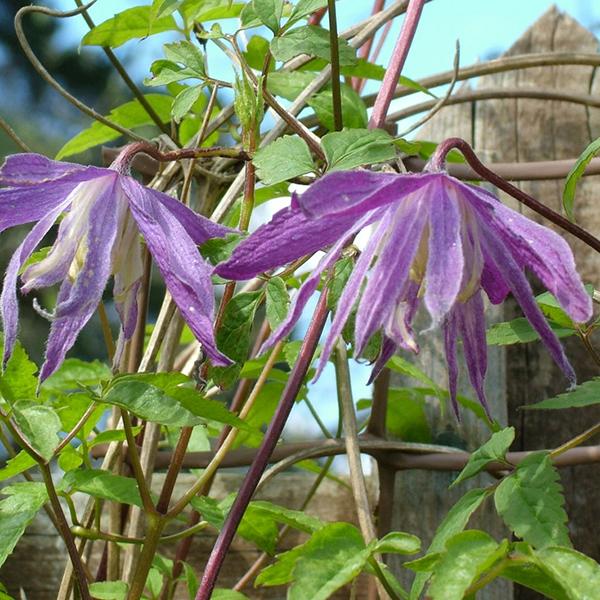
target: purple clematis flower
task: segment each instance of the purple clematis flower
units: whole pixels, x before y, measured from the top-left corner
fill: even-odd
[[[215,365],[227,365],[232,362],[217,350],[213,330],[214,301],[210,266],[204,262],[196,247],[211,237],[222,237],[232,231],[200,216],[170,196],[145,187],[128,175],[127,161],[119,159],[109,168],[87,167],[81,165],[54,161],[36,153],[8,156],[0,171],[0,195],[0,232],[17,225],[38,221],[12,256],[6,272],[0,303],[4,333],[3,366],[11,356],[17,336],[18,320],[17,284],[21,268],[61,214],[66,213],[60,223],[56,240],[44,259],[27,267],[20,276],[23,293],[61,283],[55,310],[48,315],[52,322],[40,378],[41,382],[56,370],[75,341],[78,334],[97,308],[108,279],[114,274],[114,296],[121,322],[123,340],[131,337],[135,328],[138,306],[137,295],[143,272],[142,234],[172,296],[183,316]]]
[[[373,231],[342,293],[321,357],[317,374],[321,372],[358,299],[354,342],[359,355],[373,334],[383,329],[383,345],[372,376],[376,375],[398,348],[419,351],[411,325],[418,306],[423,302],[431,318],[431,328],[439,326],[443,328],[451,398],[455,411],[458,373],[456,343],[461,337],[470,380],[482,405],[487,408],[484,387],[487,359],[483,293],[496,305],[511,292],[551,354],[572,384],[576,377],[557,338],[548,325],[536,303],[524,271],[528,267],[555,296],[575,322],[586,322],[592,315],[591,301],[576,271],[573,256],[568,244],[557,234],[510,209],[482,188],[461,182],[442,172],[407,175],[353,171],[332,173],[318,180],[301,197],[293,196],[292,205],[277,214],[237,247],[231,257],[215,269],[222,278],[245,279],[329,246],[328,251],[297,293],[287,318],[266,342],[265,348],[288,335],[311,294],[316,290],[322,273],[333,266],[343,250],[360,230],[373,224]]]

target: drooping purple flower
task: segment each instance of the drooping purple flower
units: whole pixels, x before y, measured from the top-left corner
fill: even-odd
[[[217,267],[216,272],[227,279],[245,279],[326,247],[328,251],[297,293],[287,318],[266,342],[265,348],[286,336],[292,329],[311,294],[315,291],[323,272],[332,267],[346,245],[367,225],[374,226],[368,242],[359,258],[341,296],[321,356],[317,375],[321,372],[343,328],[358,301],[355,325],[355,349],[360,354],[373,334],[383,330],[382,349],[372,374],[376,375],[398,348],[418,350],[411,323],[419,305],[423,303],[431,318],[431,327],[443,327],[450,395],[456,411],[457,370],[456,343],[461,338],[471,384],[483,406],[487,408],[484,389],[487,360],[483,292],[497,305],[512,291],[523,312],[569,380],[574,383],[576,377],[558,339],[548,325],[536,303],[524,270],[531,270],[576,322],[586,322],[592,315],[591,301],[576,271],[573,256],[568,244],[557,234],[511,210],[484,189],[464,183],[442,172],[404,175],[355,171],[331,173],[313,184],[302,196],[293,198],[292,206],[277,213],[272,219],[241,243],[229,259]]]
[[[229,359],[217,350],[213,330],[214,297],[211,282],[211,269],[200,256],[196,246],[213,237],[222,237],[231,231],[200,216],[170,196],[143,186],[127,174],[128,167],[118,159],[111,168],[86,167],[77,164],[57,162],[35,153],[8,156],[0,172],[0,201],[0,232],[17,225],[38,221],[12,256],[5,275],[0,305],[4,334],[3,366],[9,360],[17,337],[18,319],[17,285],[20,270],[61,214],[65,214],[59,225],[56,241],[43,259],[27,267],[20,276],[22,293],[60,283],[56,307],[48,316],[52,323],[40,377],[42,381],[55,371],[98,306],[108,279],[114,274],[114,298],[121,322],[123,338],[128,339],[135,329],[138,307],[137,296],[143,272],[142,234],[172,296],[183,316],[215,365],[229,365]]]

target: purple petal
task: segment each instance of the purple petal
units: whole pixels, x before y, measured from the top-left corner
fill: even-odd
[[[491,303],[496,304],[502,303],[506,298],[510,291],[509,287],[504,280],[501,274],[491,259],[487,255],[485,248],[482,248],[484,262],[480,281],[482,287],[486,293]]]
[[[577,272],[572,251],[567,242],[555,232],[534,222],[499,202],[494,196],[482,189],[464,184],[458,184],[472,205],[486,222],[496,231],[496,235],[501,234],[509,250],[520,265],[530,268],[546,287],[557,299],[566,312],[577,322],[586,322],[592,317],[592,303]]]
[[[491,260],[493,260],[497,269],[510,288],[515,298],[529,322],[537,332],[553,358],[573,385],[577,381],[574,371],[565,354],[562,345],[548,324],[536,302],[529,283],[511,253],[497,236],[497,231],[489,227],[483,243]]]
[[[177,218],[172,215],[164,204],[160,203],[140,185],[124,177],[121,183],[129,200],[132,213],[169,290],[183,317],[201,344],[215,366],[228,366],[232,362],[217,349],[213,330],[214,298],[211,277],[211,269],[202,259],[195,244]]]
[[[359,295],[362,283],[382,240],[389,228],[388,215],[390,211],[385,211],[381,221],[372,234],[365,249],[360,255],[339,299],[334,318],[319,360],[315,380],[319,377],[332,351],[338,337],[341,333]]]
[[[0,168],[0,185],[9,186],[13,186],[32,185],[59,178],[74,171],[83,170],[85,166],[78,164],[51,160],[45,156],[34,153],[26,153],[7,156],[4,163]]]
[[[237,246],[230,258],[217,266],[215,272],[223,278],[238,280],[250,279],[258,274],[283,265],[306,255],[311,254],[335,242],[349,230],[357,220],[353,216],[340,218],[332,217],[312,220],[300,212],[286,208],[275,214],[271,221],[261,226],[251,235]]]
[[[428,214],[427,205],[418,199],[414,199],[409,203],[400,205],[391,216],[389,228],[390,233],[371,273],[357,311],[355,334],[356,349],[358,353],[362,352],[368,340],[385,322],[399,301],[399,295],[408,279],[410,268],[418,250]]]
[[[414,337],[412,326],[412,321],[419,305],[419,298],[418,294],[421,287],[420,282],[416,282],[409,279],[406,284],[401,294],[402,300],[398,301],[394,310],[390,314],[384,329],[388,337],[392,339],[396,345],[406,350],[418,353],[419,349],[418,345]]]
[[[297,200],[300,207],[306,214],[314,218],[336,214],[341,215],[359,215],[371,210],[394,203],[440,177],[436,174],[402,175],[359,171],[340,171],[332,173],[323,177],[309,187]]]
[[[397,346],[394,341],[386,336],[384,336],[380,354],[375,362],[370,376],[367,385],[371,385],[395,353]]]
[[[19,307],[17,295],[17,283],[19,270],[48,232],[64,208],[63,204],[59,205],[40,220],[29,233],[13,254],[7,268],[4,280],[2,292],[0,296],[0,308],[4,333],[3,368],[5,366],[12,353],[17,338]]]
[[[229,228],[214,222],[198,214],[182,203],[178,200],[168,195],[155,190],[143,187],[132,178],[128,178],[130,182],[131,186],[137,185],[146,193],[150,194],[154,199],[164,205],[167,210],[179,221],[188,234],[191,239],[198,245],[202,244],[212,238],[221,238],[229,234],[238,232],[237,230]]]
[[[437,326],[442,319],[449,311],[455,302],[461,287],[464,262],[461,237],[461,220],[460,207],[453,188],[445,185],[443,180],[439,180],[427,190],[431,195],[430,201],[429,232],[429,253],[425,277],[426,285],[424,300],[425,305],[432,319],[432,328]]]
[[[117,174],[107,169],[89,167],[67,174],[61,178],[54,181],[49,181],[37,184],[11,188],[0,189],[0,232],[11,227],[39,220],[68,198],[69,194],[76,188],[79,183],[100,177],[105,177],[110,174]]]
[[[443,327],[445,356],[448,368],[448,387],[451,403],[456,416],[460,421],[460,416],[457,399],[458,369],[458,365],[456,353],[456,341],[458,333],[457,321],[453,310],[445,319]]]
[[[110,178],[99,193],[89,213],[89,228],[87,234],[88,243],[85,258],[81,269],[73,283],[68,278],[63,282],[59,294],[46,349],[45,361],[40,373],[40,381],[44,381],[49,376],[61,365],[67,352],[74,344],[77,336],[96,310],[111,272],[111,257],[118,229],[118,214],[116,203],[118,196],[118,183],[116,178]]]
[[[479,400],[491,420],[491,415],[484,388],[484,382],[487,369],[487,350],[484,308],[481,295],[478,291],[465,303],[457,303],[455,310],[459,328],[463,342],[464,355],[470,380]]]

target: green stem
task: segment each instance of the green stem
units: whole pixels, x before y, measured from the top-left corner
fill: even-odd
[[[600,423],[597,424],[575,437],[563,444],[557,448],[550,452],[550,457],[555,458],[569,450],[578,446],[600,432]]]
[[[328,0],[329,32],[330,36],[331,72],[332,97],[334,126],[336,131],[340,131],[343,127],[343,120],[341,98],[340,71],[339,50],[339,43],[337,27],[336,10],[335,0]]]
[[[49,466],[40,462],[39,465],[50,502],[54,512],[59,530],[67,549],[73,568],[81,596],[83,600],[92,600],[89,590],[88,583],[84,567],[76,546],[74,538],[67,522],[55,488]]]

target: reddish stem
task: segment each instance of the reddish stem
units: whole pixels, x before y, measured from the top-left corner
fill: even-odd
[[[380,89],[375,101],[369,125],[370,129],[383,128],[389,107],[394,95],[395,90],[413,40],[423,7],[427,0],[411,0],[408,6],[405,18],[395,47],[393,51],[392,58],[387,70]]]
[[[358,54],[359,58],[363,58],[368,60],[370,55],[371,50],[374,40],[374,36],[371,36],[359,49]],[[375,0],[373,6],[372,10],[371,15],[372,16],[380,12],[383,8],[385,4],[385,0]],[[360,94],[360,90],[364,84],[365,79],[359,78],[353,78],[352,84],[355,90],[357,90]]]
[[[324,16],[327,11],[327,7],[322,7],[324,8],[319,9],[312,14],[308,21],[309,26],[310,25],[314,25],[319,26]]]
[[[209,600],[226,555],[241,520],[282,432],[304,378],[309,368],[328,314],[326,293],[322,293],[302,345],[298,359],[291,373],[276,411],[254,460],[247,473],[209,558],[197,595],[195,600]]]

